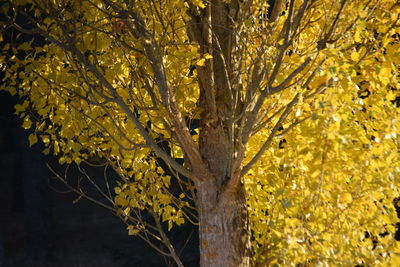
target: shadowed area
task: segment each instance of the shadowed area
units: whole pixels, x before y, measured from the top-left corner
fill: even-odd
[[[62,175],[64,167],[58,165],[55,160],[42,154],[40,145],[36,144],[29,149],[27,138],[28,132],[20,127],[20,122],[13,112],[16,99],[3,92],[0,96],[1,129],[0,134],[0,166],[1,170],[0,179],[0,266],[168,266],[171,261],[164,258],[138,237],[128,235],[123,222],[108,211],[84,199],[77,200],[77,196],[67,191],[64,185],[57,181],[46,167],[46,162],[53,166]],[[183,260],[190,266],[196,266],[198,260],[195,245],[190,244],[183,251]],[[176,243],[184,243],[191,234],[191,240],[196,239],[196,234],[189,233],[193,227],[189,227],[188,231],[181,231],[173,233]],[[90,169],[90,173],[97,179],[102,179],[102,170]],[[76,168],[72,167],[68,174],[73,183],[78,175]],[[88,185],[84,186],[87,193],[97,196],[95,190]]]

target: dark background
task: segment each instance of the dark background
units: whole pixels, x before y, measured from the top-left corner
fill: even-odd
[[[84,199],[74,203],[78,195],[71,193],[65,193],[66,187],[54,177],[48,169],[46,163],[52,165],[58,172],[63,173],[64,167],[58,165],[54,159],[45,156],[41,153],[42,149],[38,143],[29,148],[27,138],[28,132],[22,128],[20,119],[15,115],[13,106],[16,102],[16,98],[5,92],[0,92],[0,222],[0,266],[167,266],[165,259],[138,237],[128,235],[126,227],[122,221],[108,211]],[[185,256],[188,266],[194,266],[197,257],[186,250]],[[87,193],[95,194],[93,188],[86,186]],[[79,174],[73,170],[69,172],[72,179]],[[96,175],[97,170],[91,170],[92,174]]]

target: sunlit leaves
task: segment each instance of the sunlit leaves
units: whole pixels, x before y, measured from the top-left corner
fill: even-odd
[[[397,15],[385,13],[385,8],[394,4],[388,0],[383,6],[369,7],[350,2],[348,8],[358,9],[360,13],[349,12],[341,23],[355,22],[336,43],[327,45],[317,56],[325,61],[317,70],[315,77],[311,82],[308,91],[324,86],[332,87],[321,95],[299,103],[291,118],[283,127],[283,132],[299,119],[306,119],[281,138],[277,138],[263,158],[245,177],[254,232],[256,257],[259,262],[277,263],[285,266],[299,264],[354,264],[379,265],[390,261],[390,248],[396,246],[393,234],[397,220],[392,201],[399,193],[397,187],[399,172],[398,136],[390,134],[399,130],[399,111],[392,105],[398,94],[398,60],[393,49],[400,41],[393,37],[387,26],[397,20]],[[312,45],[319,40],[324,20],[317,17],[327,11],[315,8],[315,20],[299,36],[292,50],[302,51],[306,55],[314,49]],[[276,121],[272,120],[264,126],[266,132],[260,131],[251,138],[248,150],[250,154],[266,136]],[[271,114],[280,109],[278,105],[294,95],[282,93],[276,99],[266,103],[265,108]],[[298,64],[299,56],[291,55],[284,60],[288,66]],[[378,16],[369,16],[370,12],[377,12]],[[339,27],[337,33],[339,37],[343,28]],[[326,1],[321,5],[330,6],[330,2]],[[382,35],[373,34],[374,30]]]
[[[387,237],[394,233],[394,228],[397,218],[392,201],[399,193],[396,187],[399,171],[398,138],[384,132],[398,130],[399,124],[392,118],[398,118],[398,113],[384,97],[362,109],[356,96],[357,87],[347,87],[346,95],[339,96],[340,86],[327,91],[327,96],[319,99],[324,105],[317,104],[312,109],[318,110],[318,116],[301,124],[285,136],[285,146],[279,146],[277,142],[273,145],[266,156],[247,177],[250,203],[254,205],[251,210],[254,228],[263,233],[257,241],[260,246],[260,262],[276,256],[275,262],[285,265],[295,262],[316,261],[322,257],[333,262],[375,263],[388,261],[389,254],[375,254],[387,250],[388,246],[394,245],[395,239]],[[384,243],[372,250],[374,237]],[[364,115],[373,116],[375,122],[368,122]],[[262,249],[269,247],[271,252],[263,254]],[[384,239],[379,235],[385,232],[389,234]],[[366,232],[370,232],[370,237],[366,237]],[[333,93],[338,97],[332,99]],[[277,233],[270,236],[266,233]]]
[[[140,209],[138,210],[152,209],[160,216],[162,221],[168,222],[168,229],[170,230],[173,224],[180,225],[184,223],[183,210],[181,210],[189,204],[183,200],[184,194],[179,197],[174,197],[168,192],[170,185],[170,177],[164,174],[164,171],[159,167],[157,167],[154,161],[140,161],[136,160],[131,163],[132,174],[129,177],[127,173],[124,174],[130,182],[122,184],[114,189],[116,195],[115,200],[115,204],[121,208],[125,216],[130,216],[131,209]]]
[[[287,31],[289,13],[286,7],[273,22],[268,19],[268,1],[253,0],[250,15],[241,25],[231,25],[239,44],[225,60],[241,56],[240,64],[225,65],[225,69],[215,69],[210,78],[219,79],[233,69],[230,86],[239,88],[236,93],[237,110],[220,115],[223,122],[234,121],[230,134],[234,143],[232,150],[239,150],[242,119],[249,115],[261,94],[267,95],[256,116],[246,148],[243,165],[247,164],[270,135],[288,105],[293,104],[293,108],[277,130],[266,152],[247,173],[243,180],[247,190],[247,201],[253,234],[254,259],[261,263],[289,265],[357,265],[376,266],[398,262],[399,249],[393,238],[397,220],[393,200],[399,196],[399,111],[395,105],[399,98],[399,6],[394,0],[376,1],[347,1],[339,18],[335,15],[341,10],[343,1],[325,0],[318,1],[294,1],[294,16],[290,22],[292,29]],[[15,106],[15,112],[23,119],[22,126],[35,131],[29,137],[30,146],[40,142],[63,163],[79,162],[95,157],[106,161],[122,178],[113,193],[118,215],[126,219],[148,209],[170,228],[175,224],[180,226],[188,217],[190,191],[194,189],[191,183],[183,183],[181,192],[171,192],[173,178],[163,168],[143,135],[147,134],[175,160],[187,157],[181,148],[157,83],[152,62],[148,59],[131,17],[123,15],[117,11],[133,9],[140,16],[160,50],[158,66],[164,71],[171,99],[175,101],[185,123],[190,125],[201,118],[205,110],[199,107],[200,89],[199,70],[209,68],[221,54],[197,43],[187,30],[192,23],[199,24],[187,12],[190,7],[196,19],[211,4],[207,1],[139,1],[130,7],[128,1],[113,1],[114,9],[100,1],[50,1],[49,16],[41,18],[42,9],[32,7],[40,30],[45,31],[48,42],[42,47],[33,47],[32,41],[3,45],[0,63],[5,76],[1,89],[20,96],[25,101]],[[127,229],[129,234],[136,235],[143,231],[142,225],[130,225]],[[200,129],[190,129],[194,143],[198,145]],[[305,2],[309,3],[303,14],[298,10]],[[220,88],[212,88],[211,97],[218,95]],[[143,126],[142,133],[137,126],[139,122]],[[198,38],[206,38],[203,31]]]

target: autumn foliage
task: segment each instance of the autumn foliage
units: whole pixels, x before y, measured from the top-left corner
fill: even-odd
[[[10,1],[1,7],[10,17],[5,27],[26,34],[43,36],[48,43],[34,47],[30,41],[17,46],[3,43],[1,65],[5,75],[0,88],[20,96],[22,102],[16,106],[16,112],[24,121],[22,127],[35,130],[29,137],[30,145],[40,141],[46,145],[45,153],[52,153],[63,163],[68,164],[100,159],[113,168],[121,178],[110,197],[110,206],[127,221],[129,233],[144,237],[148,234],[159,235],[166,246],[166,251],[180,263],[160,229],[150,227],[137,216],[144,211],[151,213],[157,224],[166,223],[169,229],[189,221],[201,223],[210,203],[240,203],[244,207],[243,242],[251,242],[251,259],[254,265],[305,266],[400,266],[400,247],[394,238],[397,220],[394,200],[399,197],[400,167],[399,67],[400,63],[400,2],[395,0],[305,0],[271,1],[252,0],[72,1]],[[29,17],[30,27],[23,28],[13,19],[16,13]],[[211,200],[203,204],[209,195],[201,193],[211,178]],[[171,181],[179,181],[181,192],[172,192]],[[201,263],[211,262],[220,255],[207,254]],[[200,242],[207,241],[207,229],[201,229]],[[235,195],[243,188],[245,202]],[[208,241],[201,244],[201,251],[207,251]],[[242,260],[239,266],[248,266],[248,261]],[[167,165],[167,169],[160,167],[160,160]]]

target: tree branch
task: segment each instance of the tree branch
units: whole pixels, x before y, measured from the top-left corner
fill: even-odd
[[[292,110],[293,106],[297,103],[300,95],[300,93],[297,93],[291,102],[289,103],[277,122],[273,128],[270,134],[265,142],[261,147],[259,151],[256,154],[243,168],[241,172],[241,176],[245,175],[250,169],[259,159],[263,154],[267,148],[268,148],[279,129]]]
[[[92,62],[75,47],[71,42],[66,44],[49,35],[47,32],[40,28],[40,26],[35,22],[35,30],[25,30],[23,31],[28,32],[31,34],[39,34],[45,38],[52,43],[56,45],[65,51],[67,51],[76,56],[79,61],[84,64],[87,69],[94,75],[103,86],[108,89],[111,95],[115,98],[114,100],[126,114],[131,121],[132,121],[142,137],[145,139],[147,144],[152,148],[154,152],[168,164],[173,168],[183,175],[195,181],[200,178],[195,177],[192,172],[188,170],[181,165],[177,163],[174,159],[158,146],[154,139],[152,138],[140,122],[135,114],[130,109],[117,93],[115,88],[111,85],[103,75]],[[21,27],[18,28],[23,30],[24,29]],[[186,125],[185,126],[185,127],[188,132]],[[192,142],[194,141],[190,138]],[[199,154],[197,150],[196,148],[197,153]],[[180,130],[176,129],[178,131]]]
[[[151,64],[155,79],[162,99],[163,105],[166,109],[173,127],[175,131],[182,149],[187,157],[193,169],[196,173],[203,172],[208,170],[202,159],[199,151],[190,134],[189,130],[184,121],[178,106],[175,100],[174,93],[168,84],[167,78],[161,55],[156,41],[151,33],[146,28],[143,20],[140,15],[132,11],[130,11],[137,33],[140,37],[146,55]],[[195,177],[192,174],[191,178]],[[203,178],[196,178],[198,180]]]

